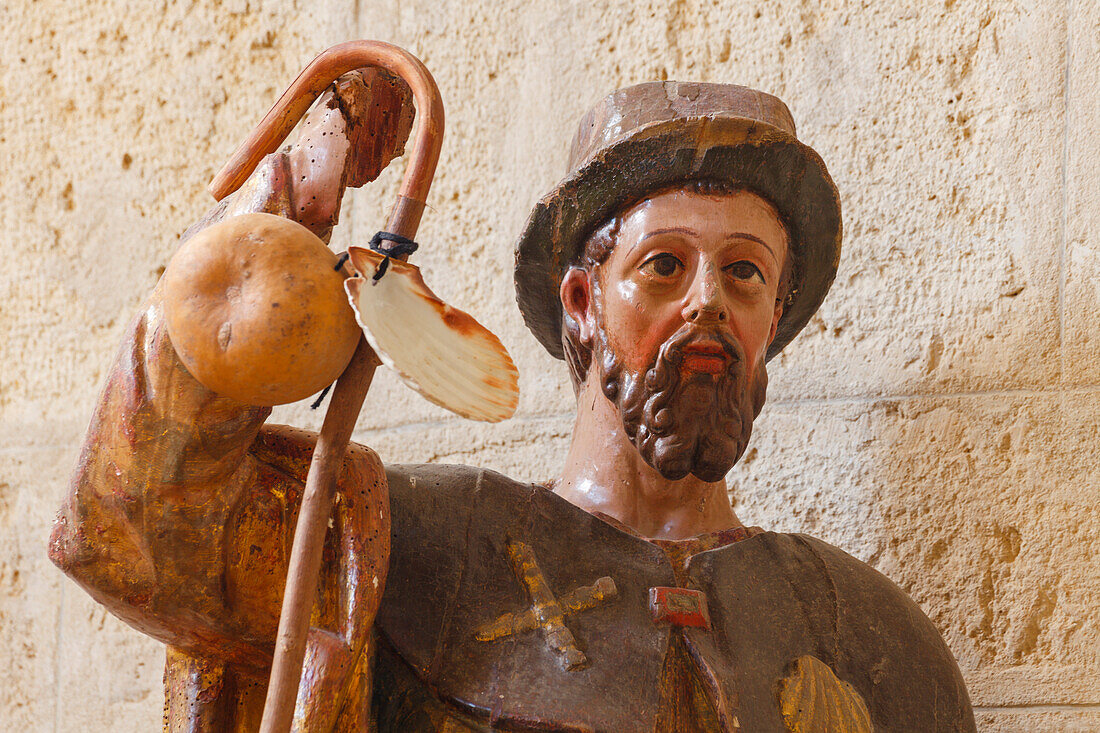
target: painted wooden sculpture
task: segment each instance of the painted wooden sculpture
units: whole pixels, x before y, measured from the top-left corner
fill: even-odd
[[[577,421],[561,475],[536,485],[462,465],[384,466],[370,449],[345,442],[376,364],[385,363],[427,397],[470,417],[501,420],[514,409],[515,370],[494,337],[432,295],[414,268],[396,257],[412,248],[353,251],[354,277],[316,277],[347,291],[353,306],[331,327],[340,334],[354,316],[368,333],[340,380],[321,436],[265,423],[273,397],[239,401],[203,386],[204,362],[180,335],[195,319],[178,317],[177,300],[211,317],[203,337],[215,359],[224,357],[225,296],[205,297],[183,270],[168,273],[132,324],[104,392],[51,540],[51,558],[124,621],[166,643],[166,730],[239,731],[256,729],[314,731],[972,731],[974,720],[958,668],[933,625],[895,585],[869,567],[820,540],[740,525],[722,479],[743,453],[766,393],[766,363],[793,340],[825,298],[840,259],[841,224],[838,194],[820,157],[797,139],[788,109],[775,97],[734,85],[663,82],[623,88],[600,102],[580,123],[566,178],[536,206],[517,245],[515,279],[523,319],[544,347],[568,365],[577,396]],[[370,67],[342,75],[308,112],[299,142],[277,153],[278,135],[256,136],[214,186],[222,194],[242,184],[184,236],[185,241],[261,213],[286,218],[317,239],[328,240],[346,187],[370,182],[401,151],[413,124],[412,92],[401,75]],[[398,244],[413,239],[427,184],[401,198],[387,227]],[[342,368],[353,339],[342,337],[298,379],[312,390]],[[294,531],[304,493],[335,477],[335,493],[305,504],[313,526]],[[317,568],[290,569],[291,546],[314,536]],[[272,714],[290,679],[293,716]],[[293,654],[295,617],[308,625],[297,661]],[[286,120],[305,111],[297,96],[282,109]],[[335,261],[319,252],[316,266],[337,272]],[[273,337],[251,320],[257,344]],[[401,328],[400,313],[429,326]],[[461,368],[438,369],[451,354]]]

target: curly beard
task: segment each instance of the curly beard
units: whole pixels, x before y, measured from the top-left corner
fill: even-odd
[[[709,482],[721,480],[743,454],[750,438],[753,421],[764,405],[767,383],[766,370],[763,363],[758,364],[753,379],[749,379],[746,360],[740,347],[725,331],[705,330],[688,323],[662,345],[652,365],[642,375],[628,372],[609,344],[602,327],[597,329],[593,357],[599,368],[603,393],[618,408],[626,433],[645,461],[667,479],[678,480],[690,474]],[[725,373],[713,374],[680,371],[685,347],[700,340],[717,341],[729,358]]]

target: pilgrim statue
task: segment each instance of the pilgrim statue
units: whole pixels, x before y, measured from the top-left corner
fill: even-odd
[[[958,665],[933,624],[895,584],[865,564],[819,539],[740,524],[723,478],[744,453],[766,395],[768,361],[791,344],[825,298],[840,263],[842,232],[839,195],[820,155],[797,138],[789,108],[772,95],[731,84],[652,81],[612,92],[583,117],[573,140],[566,177],[536,205],[516,245],[514,278],[520,312],[537,341],[567,368],[576,394],[576,419],[561,473],[533,485],[469,465],[384,465],[369,447],[352,444],[343,456],[321,557],[292,726],[298,731],[973,731],[974,719]],[[297,517],[316,435],[266,421],[271,407],[212,390],[182,356],[171,327],[170,284],[162,280],[130,325],[94,415],[72,483],[51,537],[50,556],[61,569],[129,625],[164,642],[167,731],[246,731],[259,727]],[[402,80],[376,68],[340,76],[309,110],[296,143],[266,156],[244,184],[186,232],[183,245],[211,229],[277,217],[328,241],[346,188],[369,183],[402,151],[413,126],[412,94]],[[338,261],[330,272],[339,282],[362,278]],[[393,283],[409,266],[387,255]]]

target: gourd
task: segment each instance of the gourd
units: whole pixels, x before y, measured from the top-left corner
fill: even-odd
[[[169,263],[163,279],[168,334],[185,367],[206,388],[249,405],[266,406],[296,402],[330,385],[345,370],[355,350],[361,333],[343,287],[344,274],[337,266],[338,258],[315,234],[296,222],[272,214],[252,213],[232,217],[202,230],[183,244]]]

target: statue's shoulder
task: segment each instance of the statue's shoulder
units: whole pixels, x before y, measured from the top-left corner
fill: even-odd
[[[793,662],[809,655],[828,666],[839,679],[854,686],[870,710],[877,730],[974,730],[974,722],[966,689],[956,662],[935,625],[903,590],[880,572],[837,547],[808,535],[767,532],[691,559],[691,573],[696,583],[708,590],[719,609],[715,615],[727,638],[742,646],[740,657],[755,661],[732,673],[746,676],[742,689],[764,689],[791,674]]]
[[[536,487],[515,480],[494,471],[466,465],[446,464],[397,464],[385,466],[394,508],[401,509],[407,503],[415,504],[429,502],[425,506],[449,505],[452,501],[464,501],[479,492],[520,497],[528,495]]]
[[[486,555],[491,555],[504,545],[506,520],[528,504],[537,487],[516,481],[496,472],[463,465],[424,464],[420,465],[387,465],[391,520],[391,550],[388,576],[377,622],[384,638],[388,639],[415,668],[427,664],[436,657],[438,640],[449,632],[449,610],[469,578],[468,567],[486,565]]]
[[[822,579],[829,595],[835,595],[838,609],[843,615],[839,621],[851,622],[843,627],[849,636],[868,641],[881,638],[885,634],[893,637],[899,648],[917,645],[930,647],[944,653],[938,661],[956,671],[956,666],[937,628],[917,604],[895,583],[882,573],[836,546],[810,535],[773,533],[771,537],[776,551],[788,555],[793,561],[794,578]],[[781,543],[787,546],[782,550],[777,549]]]
[[[467,542],[471,532],[492,531],[499,513],[508,511],[505,507],[527,503],[539,487],[517,481],[494,471],[463,465],[432,464],[386,465],[390,499],[393,552],[399,557],[405,553],[421,556],[427,544],[455,553]],[[464,555],[452,553],[447,560],[448,567]]]

